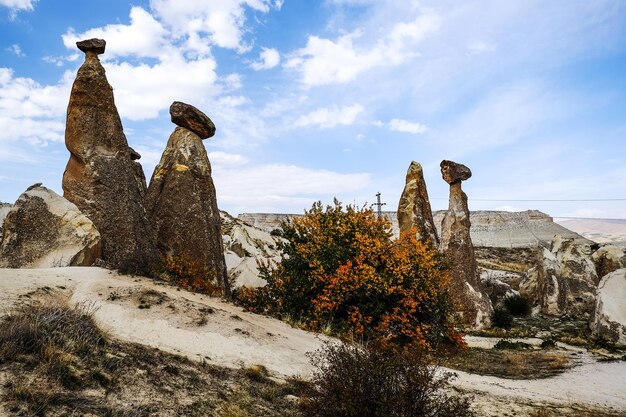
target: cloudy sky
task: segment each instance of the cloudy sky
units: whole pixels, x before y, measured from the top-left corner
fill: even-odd
[[[234,214],[245,212],[301,212],[315,201],[331,202],[334,195],[346,203],[371,204],[379,190],[388,208],[395,211],[411,159],[423,164],[433,209],[446,208],[448,190],[439,173],[439,161],[449,159],[469,165],[474,176],[463,184],[472,209],[541,210],[555,216],[626,218],[626,1],[614,0],[432,0],[428,1],[392,0],[80,0],[0,0],[0,201],[13,202],[26,187],[38,181],[60,193],[62,173],[69,155],[64,146],[64,120],[71,84],[84,55],[74,46],[77,40],[95,37],[107,39],[106,53],[101,55],[130,144],[143,155],[141,161],[149,178],[174,127],[169,120],[168,107],[174,99],[194,104],[210,116],[219,130],[215,137],[204,142],[210,154],[220,207]]]

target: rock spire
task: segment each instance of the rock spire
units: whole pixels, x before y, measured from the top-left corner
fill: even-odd
[[[422,166],[413,160],[408,168],[405,187],[401,196],[397,212],[400,234],[409,233],[412,229],[416,230],[418,240],[428,240],[436,249],[439,245],[439,240],[434,222],[426,186],[424,179]]]
[[[211,137],[215,132],[215,126],[206,115],[191,105],[178,102],[174,102],[170,108],[172,119],[178,125],[170,137],[161,159],[152,176],[146,198],[146,206],[156,234],[157,242],[161,255],[186,258],[199,262],[214,271],[216,284],[222,287],[225,296],[230,296],[230,291],[224,254],[220,221],[215,189],[211,174],[211,166],[199,132],[205,137]]]
[[[449,207],[443,219],[442,226],[440,249],[450,264],[451,282],[451,294],[459,312],[462,323],[468,326],[479,328],[490,325],[493,309],[488,296],[481,291],[479,274],[470,233],[470,216],[466,194],[462,191],[461,182],[471,177],[471,170],[464,165],[445,160],[440,165],[443,179],[450,185]]]
[[[158,254],[142,198],[145,193],[145,182],[141,168],[134,160],[139,156],[128,145],[114,100],[113,92],[97,55],[105,51],[105,41],[100,39],[89,39],[76,44],[86,55],[85,60],[78,72],[72,88],[67,113],[65,143],[71,154],[63,176],[64,197],[73,203],[94,223],[102,237],[102,258],[107,265],[134,273],[149,273],[158,260]]]

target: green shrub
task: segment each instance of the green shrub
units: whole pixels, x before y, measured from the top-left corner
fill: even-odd
[[[452,377],[451,373],[440,371],[436,366],[428,365],[423,356],[397,351],[370,349],[361,345],[341,344],[327,344],[324,348],[312,356],[312,362],[316,369],[313,379],[314,387],[309,397],[302,399],[301,404],[305,416],[314,417],[407,417],[412,416],[468,417],[476,415],[471,411],[469,398],[443,390]]]
[[[519,317],[523,317],[528,316],[531,312],[531,305],[529,301],[525,298],[518,294],[516,294],[508,297],[505,297],[503,301],[504,305],[513,316]]]
[[[497,327],[505,329],[511,328],[513,323],[513,316],[506,307],[502,306],[496,306],[492,315],[492,324]]]

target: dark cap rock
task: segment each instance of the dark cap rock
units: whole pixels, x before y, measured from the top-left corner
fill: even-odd
[[[443,160],[440,165],[443,179],[449,184],[460,182],[466,180],[470,178],[472,174],[470,169],[466,166],[452,161],[447,160]]]
[[[94,39],[82,40],[84,41],[75,42],[78,48],[85,53],[90,52],[94,52],[97,54],[101,54],[105,52],[106,40],[100,39],[92,38]]]
[[[216,127],[209,117],[195,107],[186,103],[175,101],[170,107],[171,120],[174,124],[187,129],[197,134],[200,138],[205,139],[212,137],[216,131]]]

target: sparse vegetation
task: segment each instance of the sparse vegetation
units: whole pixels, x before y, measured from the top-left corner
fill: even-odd
[[[253,366],[239,371],[191,361],[183,357],[169,354],[141,345],[118,342],[110,339],[98,327],[93,318],[93,308],[88,305],[69,306],[63,301],[58,300],[22,307],[6,316],[0,323],[0,376],[5,382],[2,397],[3,404],[12,416],[40,416],[87,415],[129,417],[147,417],[151,415],[197,417],[210,415],[223,416],[300,416],[297,403],[285,397],[290,393],[302,392],[302,382],[276,383],[268,377],[267,370]]]
[[[514,350],[533,349],[533,346],[527,343],[516,341],[512,341],[509,339],[503,338],[494,345],[494,349],[499,349],[504,350],[502,349]]]
[[[439,372],[435,366],[429,365],[421,354],[413,352],[371,349],[361,345],[347,344],[327,344],[322,350],[313,355],[312,362],[318,368],[313,380],[314,387],[303,401],[302,409],[307,417],[366,417],[389,416],[405,417],[413,416],[468,417],[476,415],[470,410],[470,398],[461,395],[450,393],[444,390],[453,374]]]
[[[530,379],[550,377],[561,373],[570,368],[572,364],[567,354],[563,352],[526,349],[492,349],[470,348],[450,358],[445,361],[445,366],[471,373],[483,375],[489,375],[512,379]]]
[[[267,286],[258,289],[243,288],[236,295],[237,299],[250,310],[271,315],[312,330],[359,340],[381,339],[383,343],[398,346],[410,345],[427,349],[462,345],[461,336],[454,330],[451,318],[452,308],[447,291],[449,277],[441,257],[433,248],[416,240],[414,233],[409,233],[396,240],[391,240],[391,226],[386,218],[378,218],[372,211],[349,206],[344,209],[336,200],[334,206],[323,207],[318,202],[303,216],[283,225],[282,235],[287,241],[282,245],[283,261],[275,267],[261,263],[260,268],[261,275],[267,282]]]

